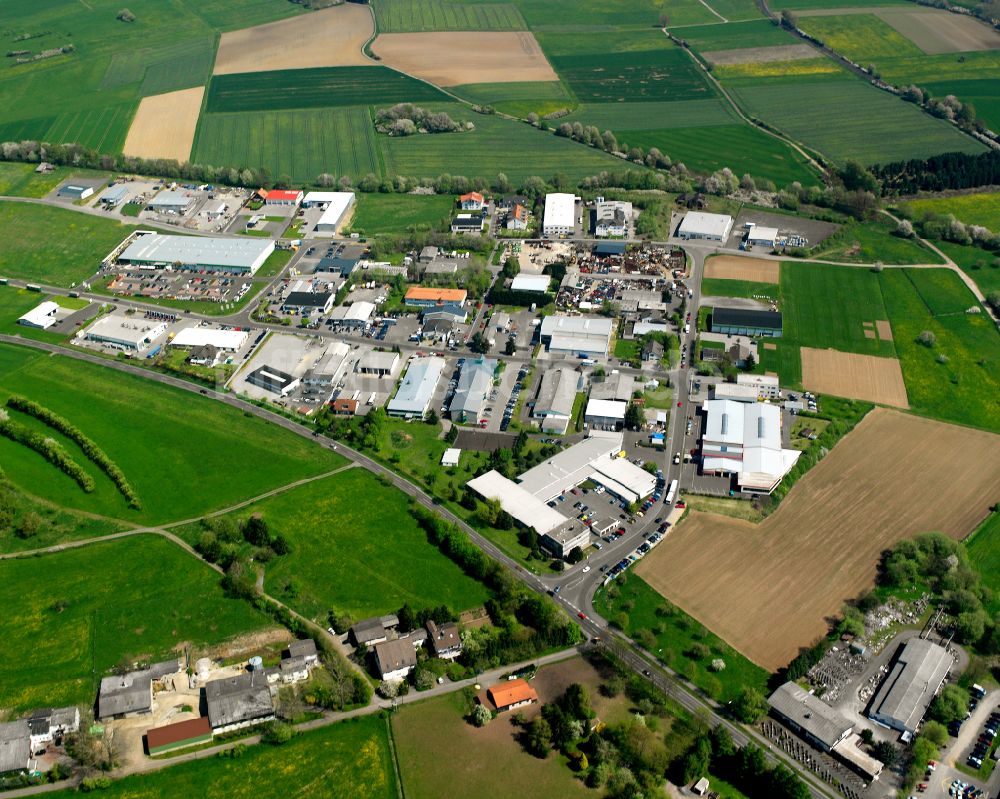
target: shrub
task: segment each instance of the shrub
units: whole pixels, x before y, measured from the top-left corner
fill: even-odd
[[[59,443],[52,439],[30,430],[12,420],[5,415],[0,420],[0,434],[35,451],[76,482],[84,492],[89,493],[94,491],[95,487],[94,479],[80,466]]]

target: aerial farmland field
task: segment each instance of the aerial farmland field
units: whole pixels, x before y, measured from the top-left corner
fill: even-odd
[[[984,226],[993,231],[1000,231],[1000,193],[992,192],[961,194],[953,196],[915,199],[906,201],[906,205],[911,209],[917,219],[926,214],[952,214],[958,219],[967,224]]]
[[[782,666],[826,631],[826,621],[842,604],[873,585],[880,553],[897,540],[928,530],[938,530],[958,540],[964,537],[984,518],[995,491],[994,475],[1000,467],[1000,436],[877,408],[812,469],[767,519],[759,525],[717,515],[693,512],[636,568],[639,576],[758,664],[772,670]],[[944,467],[952,477],[944,484],[937,477]]]
[[[523,30],[527,26],[516,5],[509,2],[451,2],[447,0],[373,0],[372,5],[380,33],[439,31],[492,31]]]
[[[142,535],[37,557],[0,561],[0,599],[6,612],[0,618],[0,629],[9,655],[0,666],[0,707],[20,710],[71,703],[90,706],[99,678],[124,658],[134,659],[166,657],[183,641],[198,645],[215,644],[237,635],[274,626],[267,617],[244,602],[223,597],[219,574],[174,544],[153,535]]]

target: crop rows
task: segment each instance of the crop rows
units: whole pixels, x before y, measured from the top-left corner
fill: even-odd
[[[579,99],[584,102],[655,101],[704,99],[714,97],[713,93],[689,57],[679,48],[625,52],[609,52],[551,56],[550,61],[561,77],[568,82]]]
[[[58,115],[43,136],[44,140],[55,143],[77,143],[102,152],[119,152],[124,144],[136,107],[129,103],[120,105],[99,107],[83,111],[67,112]]]
[[[440,0],[378,0],[373,4],[380,32],[469,31],[496,31],[523,30],[526,26],[524,20],[516,6],[510,3],[486,3],[462,4]]]

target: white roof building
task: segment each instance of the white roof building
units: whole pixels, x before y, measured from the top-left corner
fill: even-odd
[[[98,319],[85,331],[86,339],[109,344],[120,349],[144,352],[152,342],[167,331],[167,323],[116,314],[109,314]]]
[[[606,355],[614,325],[614,320],[608,318],[595,316],[574,316],[552,315],[544,318],[541,325],[540,334],[542,342],[547,344],[550,351],[583,353],[589,355]]]
[[[275,241],[268,239],[231,237],[227,238],[170,235],[151,232],[140,233],[117,258],[119,262],[143,266],[162,267],[178,266],[183,269],[201,269],[234,272],[240,274],[254,274],[275,249]]]
[[[732,216],[693,211],[689,211],[685,216],[678,229],[678,237],[684,239],[704,239],[722,241],[727,239],[732,228],[733,220]]]
[[[153,209],[177,212],[183,211],[190,207],[194,202],[194,198],[179,192],[169,190],[165,190],[157,194],[149,204]]]
[[[41,329],[47,329],[56,323],[56,315],[61,307],[53,301],[45,301],[23,315],[18,319],[18,323],[25,326]]]
[[[441,465],[447,467],[458,466],[462,449],[458,448],[447,448],[442,456]]]
[[[429,407],[441,375],[446,365],[445,358],[432,356],[411,361],[395,396],[387,405],[387,411],[390,416],[413,417],[423,417]]]
[[[303,205],[322,204],[328,204],[316,224],[316,232],[334,232],[343,219],[346,213],[355,201],[355,194],[351,192],[309,192],[303,201]]]
[[[550,275],[541,275],[519,274],[512,279],[511,290],[543,293],[547,291],[551,282]]]
[[[593,463],[603,457],[614,455],[621,451],[623,438],[621,433],[591,436],[546,460],[517,477],[522,487],[541,500],[545,502],[578,485],[588,479],[594,471]]]
[[[759,394],[756,386],[727,383],[719,383],[712,387],[711,392],[711,399],[718,400],[731,400],[737,402],[757,402]]]
[[[224,330],[208,327],[195,326],[182,329],[170,342],[172,346],[193,348],[208,345],[212,346],[219,350],[237,351],[244,346],[249,336],[249,331],[243,330]]]
[[[567,518],[551,507],[543,500],[529,491],[523,486],[513,482],[496,471],[492,470],[468,482],[467,486],[485,499],[500,499],[502,509],[525,527],[532,527],[541,535],[551,532],[567,522]]]
[[[319,386],[329,386],[335,382],[351,350],[350,346],[344,342],[336,341],[329,344],[322,355],[304,376],[303,382],[308,385]]]
[[[329,317],[331,321],[335,321],[347,324],[360,325],[366,324],[372,316],[375,310],[375,305],[367,301],[357,301],[347,306],[339,306],[333,309]]]
[[[771,398],[776,398],[780,396],[780,391],[779,378],[771,375],[763,375],[742,373],[737,376],[737,385],[754,387],[757,391],[759,396]]]
[[[757,402],[749,403],[723,399],[714,399],[703,402],[703,409],[707,416],[702,443],[702,468],[704,472],[736,474],[741,491],[770,494],[797,461],[801,453],[796,450],[782,448],[781,427],[781,407]]]
[[[748,243],[752,245],[774,246],[778,238],[779,233],[777,228],[754,225],[748,229],[747,239]]]
[[[623,424],[628,402],[609,399],[590,399],[587,404],[585,415],[585,421],[590,424],[594,424],[603,426]]]
[[[668,325],[664,322],[659,322],[639,321],[634,324],[633,329],[633,336],[640,337],[650,333],[668,333]]]
[[[575,229],[576,203],[576,196],[568,193],[551,193],[546,195],[543,219],[543,235],[563,235],[572,233]]]

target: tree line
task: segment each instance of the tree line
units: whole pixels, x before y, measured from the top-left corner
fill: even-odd
[[[0,435],[35,451],[57,468],[76,482],[86,494],[95,491],[95,482],[92,476],[83,469],[58,442],[51,438],[28,428],[11,419],[5,411],[0,411]]]

